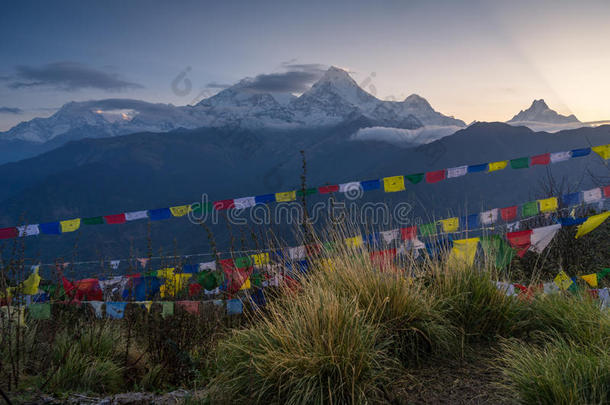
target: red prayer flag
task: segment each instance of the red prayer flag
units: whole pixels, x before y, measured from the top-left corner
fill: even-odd
[[[517,216],[517,206],[513,206],[511,207],[501,208],[501,216],[502,220],[507,222],[509,221],[513,221]]]
[[[239,290],[253,271],[253,267],[241,268],[236,268],[235,264],[233,259],[224,259],[220,261],[221,267],[226,277],[228,283],[227,287],[227,291],[231,294],[233,294]]]
[[[531,238],[532,230],[526,230],[524,231],[510,232],[506,235],[508,241],[512,248],[516,249],[518,257],[523,257],[529,248],[531,244]]]
[[[412,227],[401,228],[401,239],[404,240],[412,240],[416,238],[417,232],[417,226],[410,226]]]
[[[435,183],[445,179],[445,169],[440,170],[431,172],[427,172],[425,176],[426,178],[426,182],[429,183]]]
[[[321,194],[326,194],[335,192],[339,191],[339,186],[337,185],[330,185],[326,186],[323,186],[318,188],[318,192]]]
[[[605,198],[606,197],[610,197],[610,185],[603,187],[602,190]]]
[[[15,227],[10,227],[8,228],[4,228],[0,229],[0,239],[4,239],[15,238],[19,235],[18,229]]]
[[[393,264],[393,260],[396,255],[396,248],[389,249],[380,251],[374,251],[370,252],[370,259],[373,266],[377,267],[382,271]]]
[[[319,244],[310,244],[305,246],[307,255],[310,256],[314,256],[318,255],[321,251],[321,245]]]
[[[550,153],[544,153],[546,154],[537,155],[532,157],[531,160],[531,165],[548,165],[550,162]]]
[[[225,200],[221,200],[213,202],[213,205],[214,209],[219,210],[224,210],[234,208],[235,204],[233,199],[229,199]]]
[[[121,224],[126,222],[126,218],[124,212],[120,214],[110,215],[104,216],[104,218],[107,224]]]
[[[198,314],[199,312],[199,301],[177,301],[176,304],[177,307],[181,308],[187,312],[193,314]]]
[[[199,295],[203,290],[202,286],[201,285],[197,283],[192,283],[194,284],[190,284],[189,287],[188,291],[189,297],[191,297]]]

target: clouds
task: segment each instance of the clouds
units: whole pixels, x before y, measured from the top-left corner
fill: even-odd
[[[9,81],[8,87],[15,89],[39,87],[49,87],[65,91],[73,91],[81,89],[97,89],[107,91],[119,91],[142,88],[142,86],[136,83],[127,81],[122,79],[116,74],[98,70],[76,62],[65,61],[47,64],[40,67],[27,66],[23,65],[17,66],[15,74]]]
[[[282,64],[282,67],[287,70],[285,72],[262,74],[256,76],[244,86],[252,91],[261,92],[278,92],[301,93],[305,91],[317,80],[325,73],[326,66],[318,64],[296,64],[287,62]]]
[[[0,106],[0,114],[11,114],[16,115],[24,113],[22,112],[24,111],[19,108],[13,107]]]
[[[386,142],[397,146],[406,147],[414,145],[427,144],[450,135],[464,128],[456,126],[427,126],[411,130],[407,129],[383,127],[372,127],[360,129],[349,138],[354,141],[377,141]]]

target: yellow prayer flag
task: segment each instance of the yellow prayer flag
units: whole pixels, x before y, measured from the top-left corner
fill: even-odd
[[[584,275],[579,277],[586,281],[588,285],[594,288],[597,288],[598,286],[598,278],[597,273],[591,273],[593,274]]]
[[[573,282],[569,276],[562,270],[558,274],[554,279],[555,284],[562,290],[566,290],[571,286]]]
[[[191,205],[189,204],[190,205],[186,205],[170,207],[171,214],[175,217],[181,217],[187,215],[191,210]]]
[[[387,192],[393,192],[404,191],[405,189],[404,176],[395,176],[391,177],[387,177],[383,178],[384,187],[384,191]]]
[[[558,201],[556,197],[552,197],[550,198],[538,200],[540,208],[540,213],[552,212],[556,211],[558,208]]]
[[[500,170],[502,170],[506,168],[508,164],[508,161],[496,161],[498,162],[493,162],[489,163],[489,172]]]
[[[25,306],[0,306],[0,317],[4,322],[8,323],[9,317],[11,322],[17,323],[18,326],[25,326]]]
[[[160,286],[160,293],[161,297],[170,296],[175,296],[179,292],[186,287],[186,283],[193,275],[189,273],[177,273],[172,276],[167,278],[164,284]]]
[[[453,246],[450,253],[449,257],[449,261],[450,265],[466,265],[471,266],[474,262],[478,244],[480,239],[479,237],[466,239],[456,240],[453,241]]]
[[[438,221],[440,222],[442,226],[443,232],[454,232],[458,230],[459,226],[459,218],[455,217],[446,219]]]
[[[249,289],[251,288],[251,284],[249,276],[242,285],[239,290],[244,290]]]
[[[36,266],[33,271],[26,280],[23,281],[22,286],[22,293],[26,295],[33,295],[37,293],[39,285],[41,278],[38,273],[39,273],[39,266]]]
[[[76,219],[60,221],[61,229],[62,233],[72,232],[80,228],[81,218]]]
[[[359,236],[348,238],[346,238],[345,241],[346,245],[349,247],[355,248],[356,247],[362,246],[363,242],[362,236],[361,235],[357,235]]]
[[[604,145],[593,147],[592,146],[592,150],[605,160],[610,158],[610,144],[606,144],[608,145]]]
[[[165,269],[161,269],[157,270],[157,277],[164,278],[172,278],[174,274],[174,268],[163,268]]]
[[[330,271],[334,271],[335,269],[335,263],[333,259],[327,258],[323,258],[318,261],[318,266],[323,270]]]
[[[262,266],[270,263],[270,260],[269,253],[261,253],[259,254],[255,254],[251,256],[253,260],[255,266]]]
[[[275,195],[277,203],[278,202],[283,202],[294,201],[296,198],[296,191],[291,191],[287,192],[283,192],[277,193]]]
[[[605,212],[597,215],[591,216],[582,224],[578,226],[577,231],[575,238],[578,239],[578,238],[587,234],[602,224],[610,215],[610,210]]]

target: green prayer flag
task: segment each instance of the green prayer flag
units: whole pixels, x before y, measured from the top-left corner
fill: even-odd
[[[263,279],[264,279],[262,274],[260,273],[254,273],[250,275],[250,280],[253,286],[260,287],[262,286]]]
[[[104,224],[104,220],[102,216],[97,216],[99,217],[82,218],[80,222],[84,225],[95,225]]]
[[[204,271],[197,274],[197,278],[198,282],[204,289],[209,291],[213,290],[219,286],[221,282],[221,276],[219,272],[213,271]]]
[[[198,202],[197,203],[193,203],[191,206],[191,211],[195,214],[200,214],[213,211],[213,203],[209,202],[203,204]]]
[[[51,303],[39,303],[37,304],[32,304],[28,306],[28,312],[32,319],[42,320],[51,318]]]
[[[251,257],[247,256],[243,257],[239,257],[234,259],[234,263],[237,268],[245,268],[250,267],[253,265],[253,261]]]
[[[510,164],[512,169],[517,169],[528,168],[529,166],[529,157],[521,157],[523,158],[519,158],[510,160]]]
[[[308,188],[304,190],[297,190],[297,191],[296,195],[300,197],[305,196],[312,195],[317,193],[317,188]]]
[[[606,276],[610,276],[610,268],[606,268],[601,271],[597,273],[598,279],[599,280]]]
[[[416,174],[412,174],[403,176],[412,184],[416,184],[422,181],[424,177],[424,173],[418,173]]]
[[[436,227],[436,223],[430,223],[428,224],[423,224],[418,226],[418,230],[419,230],[421,236],[428,236],[436,234],[437,229]]]
[[[162,306],[162,317],[166,318],[164,317],[170,316],[174,314],[174,302],[172,301],[163,301],[161,302],[160,302]]]
[[[506,268],[510,263],[515,255],[515,250],[511,248],[509,244],[499,235],[493,235],[491,236],[485,236],[480,238],[481,245],[487,258],[494,261],[496,267],[500,269]]]
[[[536,215],[540,212],[539,211],[538,201],[534,201],[523,204],[521,208],[521,217],[528,217]]]
[[[331,242],[324,242],[323,245],[323,249],[327,252],[333,252],[335,249],[335,243]]]

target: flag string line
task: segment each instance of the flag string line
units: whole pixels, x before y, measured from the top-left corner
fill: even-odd
[[[547,152],[542,154],[472,165],[464,165],[427,172],[415,173],[411,175],[404,175],[385,177],[367,181],[354,181],[341,184],[347,185],[359,183],[361,191],[371,191],[383,188],[385,192],[405,191],[405,178],[410,181],[408,176],[417,176],[418,180],[414,184],[419,183],[425,179],[427,183],[433,184],[439,181],[463,176],[469,174],[483,172],[489,173],[503,170],[509,166],[514,170],[532,168],[537,165],[555,164],[575,158],[587,156],[594,152],[605,160],[610,153],[610,144],[606,144],[551,153]],[[135,220],[150,218],[151,221],[176,217],[182,217],[189,213],[197,203],[188,204],[152,210],[125,212],[118,214],[84,218],[99,220],[94,224],[121,224]],[[265,197],[264,203],[291,201],[295,201],[297,196],[297,189],[286,192],[281,192],[249,197],[244,197],[236,199],[220,200],[210,203],[211,209],[220,210],[246,208],[254,206],[257,202],[242,207],[235,204],[236,200],[249,199],[254,200],[258,197]],[[41,233],[58,235],[70,232],[80,228],[82,217],[73,219],[44,223],[58,226],[52,233],[46,232]],[[2,236],[6,239],[27,235],[22,235],[18,228],[24,228],[28,226],[38,226],[42,224],[32,224],[0,229],[10,236]],[[342,192],[338,184],[310,188],[321,194],[328,194],[336,192]],[[156,219],[151,218],[151,211],[163,211],[162,216]],[[449,171],[455,169],[461,169],[460,175],[449,177]],[[127,221],[126,214],[138,213],[142,215]],[[502,168],[490,170],[490,164],[503,163]],[[428,179],[428,174],[443,174],[439,179]],[[363,183],[372,183],[377,183],[376,187],[364,189]],[[562,159],[553,161],[552,155],[563,155]],[[391,188],[398,185],[399,189],[389,190],[386,184],[386,179]],[[470,171],[471,166],[478,168]],[[525,166],[521,166],[526,158]],[[544,158],[542,162],[536,159]],[[513,162],[519,161],[513,167]],[[64,232],[64,223],[67,228]],[[78,221],[77,225],[74,221]]]
[[[499,227],[508,227],[512,224],[520,224],[523,222],[541,218],[548,218],[557,214],[567,212],[578,207],[584,206],[587,204],[597,204],[606,202],[608,198],[603,196],[600,200],[587,203],[582,202],[547,212],[520,218],[510,222],[502,221],[499,214],[496,222],[486,226],[470,229],[460,229],[453,232],[439,232],[422,235],[417,235],[424,237],[436,237],[444,235],[460,234],[472,232],[473,233],[489,230],[493,230]],[[235,256],[235,254],[240,254],[270,252],[281,250],[277,248],[262,248],[258,249],[246,249],[215,252],[205,252],[181,255],[141,257],[144,259],[155,260],[187,259],[193,257],[214,257],[215,253],[219,257],[226,255]],[[100,264],[113,261],[128,262],[132,262],[137,266],[137,257],[130,257],[131,258],[89,260],[87,261],[63,262],[69,266],[77,265]],[[397,228],[387,231],[375,232],[371,234],[361,235],[364,239],[369,240],[368,235],[378,234],[382,232],[399,232],[401,228]],[[54,262],[56,263],[38,263],[42,267],[55,267],[62,262]],[[437,225],[441,221],[448,218],[443,218],[429,223]],[[470,215],[479,215],[478,222],[480,222],[480,216],[482,212]],[[37,259],[24,259],[35,263]],[[549,197],[552,198],[558,198],[561,196]],[[517,204],[516,208],[523,204]],[[292,247],[286,247],[285,249],[289,249]]]

